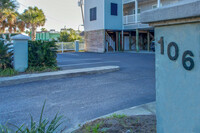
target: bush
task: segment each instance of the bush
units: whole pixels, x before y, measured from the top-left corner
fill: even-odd
[[[28,43],[29,49],[28,47],[29,55],[28,59],[29,61],[29,67],[53,67],[57,66],[57,59],[56,61],[57,55],[57,47],[54,41],[49,42],[41,41],[29,41],[29,45]]]
[[[4,42],[2,41],[0,41],[0,69],[12,68],[12,62],[13,50],[11,48],[11,44],[4,44]]]

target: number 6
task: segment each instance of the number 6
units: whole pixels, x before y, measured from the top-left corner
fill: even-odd
[[[192,58],[190,58],[195,56],[194,55],[191,51],[187,50],[189,51],[185,51],[182,58],[182,62],[183,66],[186,70],[191,71],[194,67],[194,60]],[[190,66],[187,66],[186,62],[190,62]],[[185,57],[188,55],[192,57]]]

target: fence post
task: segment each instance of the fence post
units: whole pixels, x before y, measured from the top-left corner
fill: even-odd
[[[30,38],[29,36],[25,36],[25,35],[20,34],[12,37],[10,38],[13,40],[14,48],[14,69],[19,72],[24,72],[28,67],[28,41]]]
[[[79,40],[76,40],[75,43],[75,52],[79,52]]]
[[[62,50],[62,54],[64,52],[63,41],[61,44]]]

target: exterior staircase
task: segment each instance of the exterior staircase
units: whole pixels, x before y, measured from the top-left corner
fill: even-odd
[[[106,50],[107,52],[111,51],[115,51],[115,41],[113,41],[113,40],[107,32],[105,32],[106,38],[105,36],[106,44]]]

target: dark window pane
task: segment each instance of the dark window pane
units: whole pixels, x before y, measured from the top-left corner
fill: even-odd
[[[117,16],[118,14],[118,5],[114,3],[111,3],[111,15]]]
[[[93,21],[97,19],[97,15],[96,17],[97,13],[97,10],[96,9],[98,8],[94,7],[96,8],[91,8],[90,11],[90,21]]]

